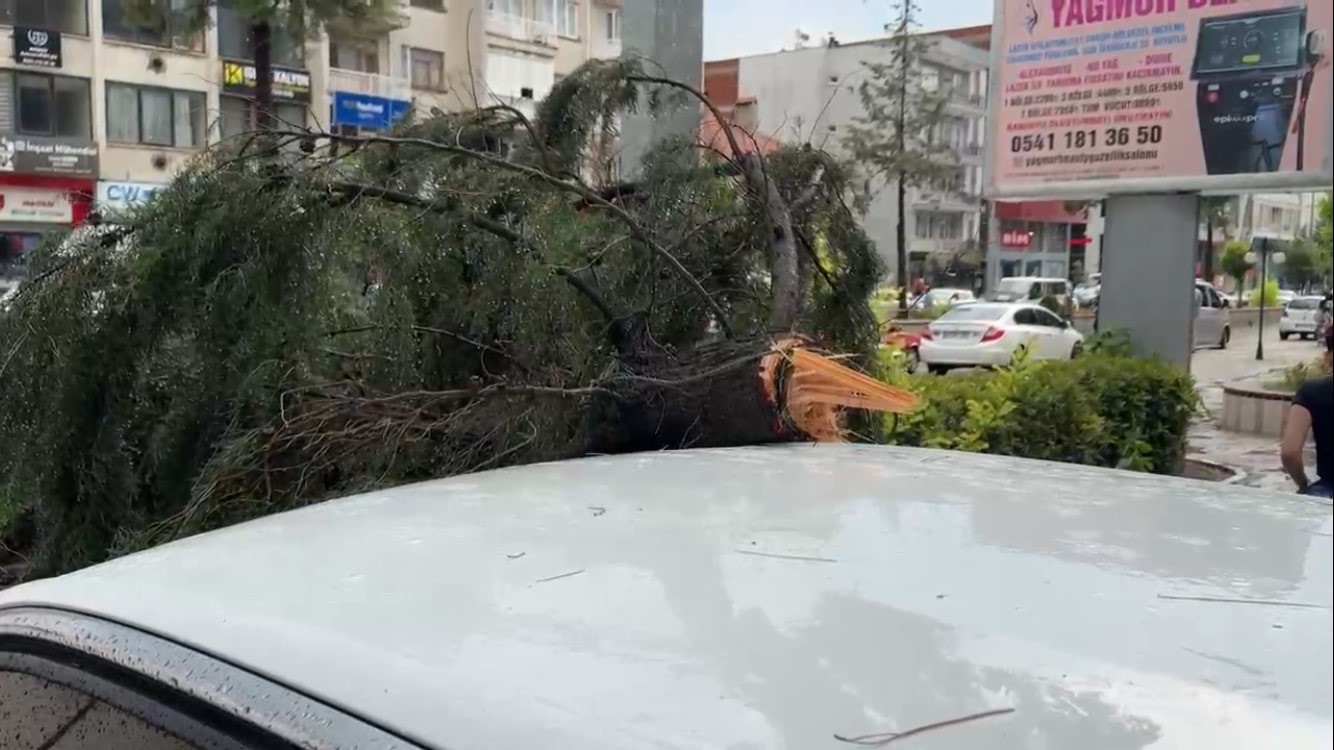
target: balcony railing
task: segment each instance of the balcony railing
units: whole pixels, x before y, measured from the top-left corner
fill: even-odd
[[[612,59],[619,58],[622,53],[622,43],[621,39],[609,40],[602,36],[598,36],[593,42],[591,46],[591,51],[592,57],[599,59]]]
[[[521,41],[549,46],[553,45],[556,37],[554,26],[551,22],[497,12],[488,12],[486,22],[486,31],[500,36]]]
[[[331,68],[328,75],[329,90],[362,94],[398,100],[411,100],[411,87],[409,79],[351,70]]]

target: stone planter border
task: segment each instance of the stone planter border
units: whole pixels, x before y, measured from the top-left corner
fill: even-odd
[[[1223,384],[1223,408],[1219,426],[1224,430],[1237,433],[1278,437],[1282,432],[1284,420],[1292,397],[1292,393],[1270,390],[1255,382]]]

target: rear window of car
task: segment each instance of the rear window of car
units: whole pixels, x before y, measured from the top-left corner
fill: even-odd
[[[953,308],[937,320],[944,322],[970,322],[993,321],[1001,319],[1010,308],[1002,305],[974,304]]]
[[[1291,301],[1288,305],[1290,309],[1301,310],[1312,310],[1319,309],[1321,298],[1299,298]]]

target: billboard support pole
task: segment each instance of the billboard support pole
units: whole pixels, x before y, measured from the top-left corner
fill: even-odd
[[[1198,195],[1193,193],[1122,195],[1106,198],[1101,285],[1098,315],[1099,330],[1124,330],[1128,335],[1135,355],[1157,357],[1186,368],[1190,365],[1196,309],[1193,292],[1195,251],[1198,243]]]

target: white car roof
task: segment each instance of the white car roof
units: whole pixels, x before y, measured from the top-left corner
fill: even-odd
[[[1331,510],[1297,497],[1194,481],[992,456],[884,447],[803,445],[594,458],[463,476],[330,502],[184,540],[79,572],[0,593],[0,606],[28,603],[89,612],[172,637],[346,708],[430,747],[565,750],[780,748],[844,750],[852,745],[834,738],[898,731],[1000,708],[1014,712],[922,733],[910,743],[919,750],[1328,747],[1331,737]]]

